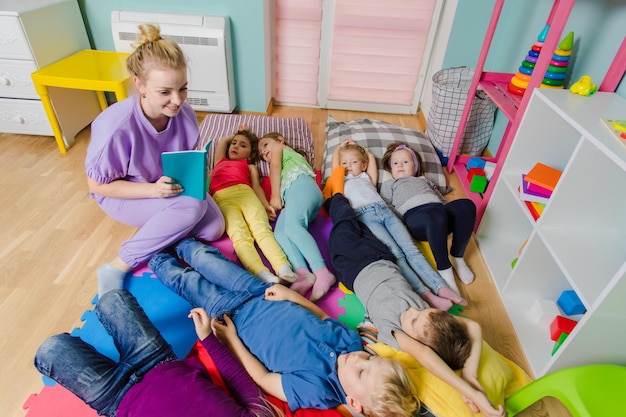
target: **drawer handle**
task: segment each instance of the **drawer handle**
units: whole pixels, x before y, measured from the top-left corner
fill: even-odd
[[[5,77],[0,77],[0,85],[7,86],[11,85],[10,84],[10,82],[9,78]]]
[[[19,124],[26,124],[26,120],[23,116],[19,116],[19,115],[14,117],[13,122]]]

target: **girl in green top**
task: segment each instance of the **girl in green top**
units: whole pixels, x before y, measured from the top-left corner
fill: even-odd
[[[292,289],[304,295],[312,288],[311,300],[316,301],[326,294],[335,281],[335,277],[328,269],[315,240],[308,230],[309,225],[317,216],[323,202],[321,191],[315,180],[315,174],[305,157],[287,145],[283,136],[275,132],[264,135],[258,142],[259,153],[264,160],[270,163],[270,176],[271,190],[270,205],[281,212],[277,219],[274,231],[275,238],[279,242],[298,276],[297,281],[291,285]]]

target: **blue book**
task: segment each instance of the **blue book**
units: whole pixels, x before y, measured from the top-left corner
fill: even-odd
[[[184,191],[178,195],[188,196],[202,200],[206,200],[207,184],[207,150],[189,150],[191,151],[165,152],[161,154],[164,175],[173,178],[176,183],[182,185]]]

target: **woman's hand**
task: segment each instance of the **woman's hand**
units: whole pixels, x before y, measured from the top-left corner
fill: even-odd
[[[154,198],[166,198],[175,196],[179,194],[183,191],[183,187],[179,184],[175,182],[173,178],[166,176],[161,176],[154,184]]]
[[[188,318],[190,318],[194,321],[195,330],[199,339],[203,340],[211,334],[211,321],[206,311],[202,308],[194,308],[189,312]]]
[[[236,327],[231,319],[228,315],[224,314],[222,320],[214,317],[211,321],[211,327],[214,333],[219,340],[224,344],[228,346],[232,341],[238,339],[238,336]]]

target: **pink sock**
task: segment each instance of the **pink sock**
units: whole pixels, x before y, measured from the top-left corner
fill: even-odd
[[[454,292],[453,290],[448,287],[441,287],[437,295],[442,298],[449,300],[456,304],[463,306],[467,306],[468,302],[462,297]]]
[[[426,301],[431,307],[444,311],[448,311],[453,305],[452,301],[440,297],[434,294],[430,291],[426,291],[419,296]]]
[[[308,269],[304,268],[299,268],[294,271],[298,277],[295,282],[292,283],[290,287],[293,290],[304,296],[308,293],[311,288],[312,288],[315,281],[315,277]]]
[[[311,301],[316,301],[323,297],[327,293],[330,288],[336,281],[335,276],[325,267],[317,270],[314,273],[316,279],[313,287],[312,294],[310,298]]]

